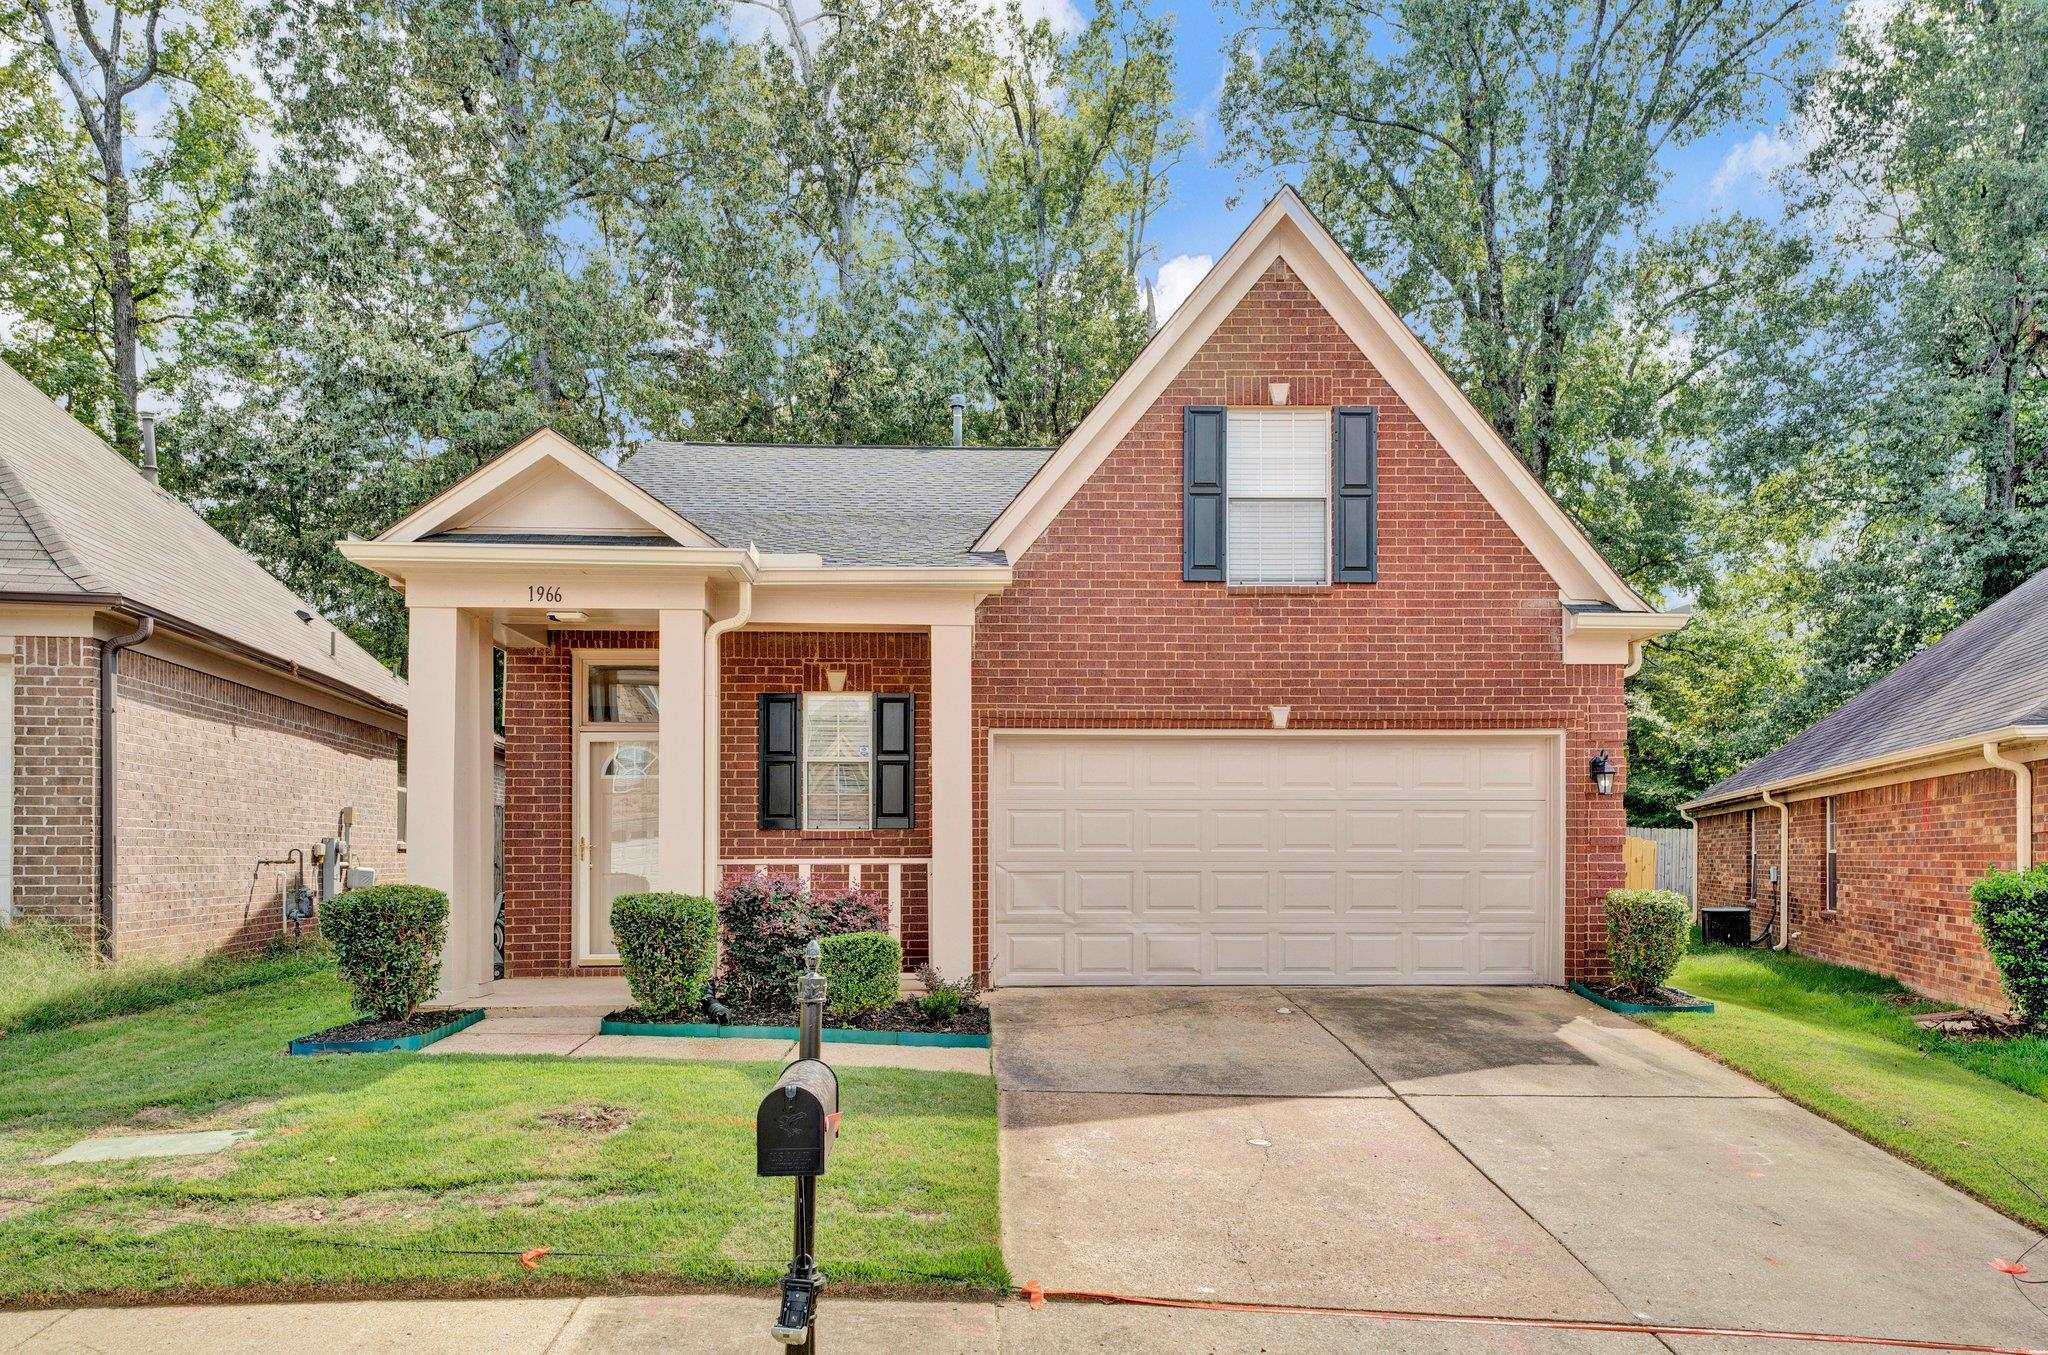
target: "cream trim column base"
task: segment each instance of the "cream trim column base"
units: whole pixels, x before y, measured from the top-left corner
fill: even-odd
[[[659,687],[660,691],[658,809],[660,839],[657,888],[692,894],[708,894],[705,866],[705,669],[706,612],[702,606],[662,609],[659,614]]]
[[[490,949],[495,899],[491,873],[492,675],[488,626],[459,607],[421,607],[409,611],[408,832],[408,873],[412,882],[444,891],[450,901],[437,998],[446,1003],[481,996],[491,980]]]
[[[972,625],[936,625],[930,629],[932,846],[928,880],[928,930],[930,962],[945,978],[959,980],[977,969],[973,935],[972,668],[973,632]]]

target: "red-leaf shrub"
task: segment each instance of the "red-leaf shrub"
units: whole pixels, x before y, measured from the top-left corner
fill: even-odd
[[[722,933],[720,991],[727,1000],[750,1006],[792,1005],[803,966],[802,951],[812,938],[867,931],[888,931],[887,901],[873,890],[815,891],[787,875],[759,873],[727,885],[716,896]]]

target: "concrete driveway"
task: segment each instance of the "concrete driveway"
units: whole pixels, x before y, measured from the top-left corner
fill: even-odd
[[[2019,1287],[1988,1264],[2032,1246],[2034,1234],[1750,1081],[1645,1028],[1557,989],[1235,989],[1006,990],[994,994],[1006,1255],[1015,1276],[1054,1287],[1395,1309],[1634,1320],[2048,1346],[2048,1294]],[[1287,1348],[1348,1338],[1314,1321],[1169,1318],[1127,1308],[1057,1332],[1079,1314],[1041,1313],[1048,1342],[1090,1348]],[[1410,1350],[1790,1351],[1814,1347],[1784,1343],[1392,1325],[1372,1330],[1374,1348]]]

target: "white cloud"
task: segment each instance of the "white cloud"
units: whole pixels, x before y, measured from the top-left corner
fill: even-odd
[[[1788,122],[1756,134],[1729,151],[1714,174],[1709,187],[1709,198],[1716,203],[1725,202],[1736,190],[1772,186],[1789,170],[1802,161],[1813,148],[1813,137],[1809,128],[1795,121]]]
[[[1166,261],[1159,269],[1153,291],[1157,322],[1163,324],[1176,311],[1213,267],[1213,257],[1207,254],[1194,255],[1180,254]]]

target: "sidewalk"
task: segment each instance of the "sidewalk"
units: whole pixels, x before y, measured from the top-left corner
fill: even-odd
[[[708,1295],[534,1300],[404,1301],[0,1312],[0,1352],[119,1352],[123,1355],[191,1355],[247,1351],[404,1352],[408,1355],[577,1355],[594,1352],[768,1355],[779,1348],[767,1333],[775,1309],[771,1296]],[[1521,1355],[1665,1355],[1666,1348],[1648,1336],[1520,1331],[1327,1318],[1170,1311],[1058,1303],[1036,1311],[1021,1303],[953,1303],[835,1299],[828,1290],[821,1313],[819,1347],[831,1355],[1040,1351],[1207,1351],[1340,1349],[1448,1354],[1475,1351],[1517,1352]]]
[[[600,1034],[598,1018],[582,1016],[494,1016],[425,1048],[424,1055],[547,1055],[578,1058],[629,1058],[701,1061],[785,1062],[795,1057],[795,1041],[743,1038],[702,1038]],[[826,1047],[826,1058],[835,1065],[891,1067],[990,1075],[989,1049],[843,1043],[833,1042]]]

